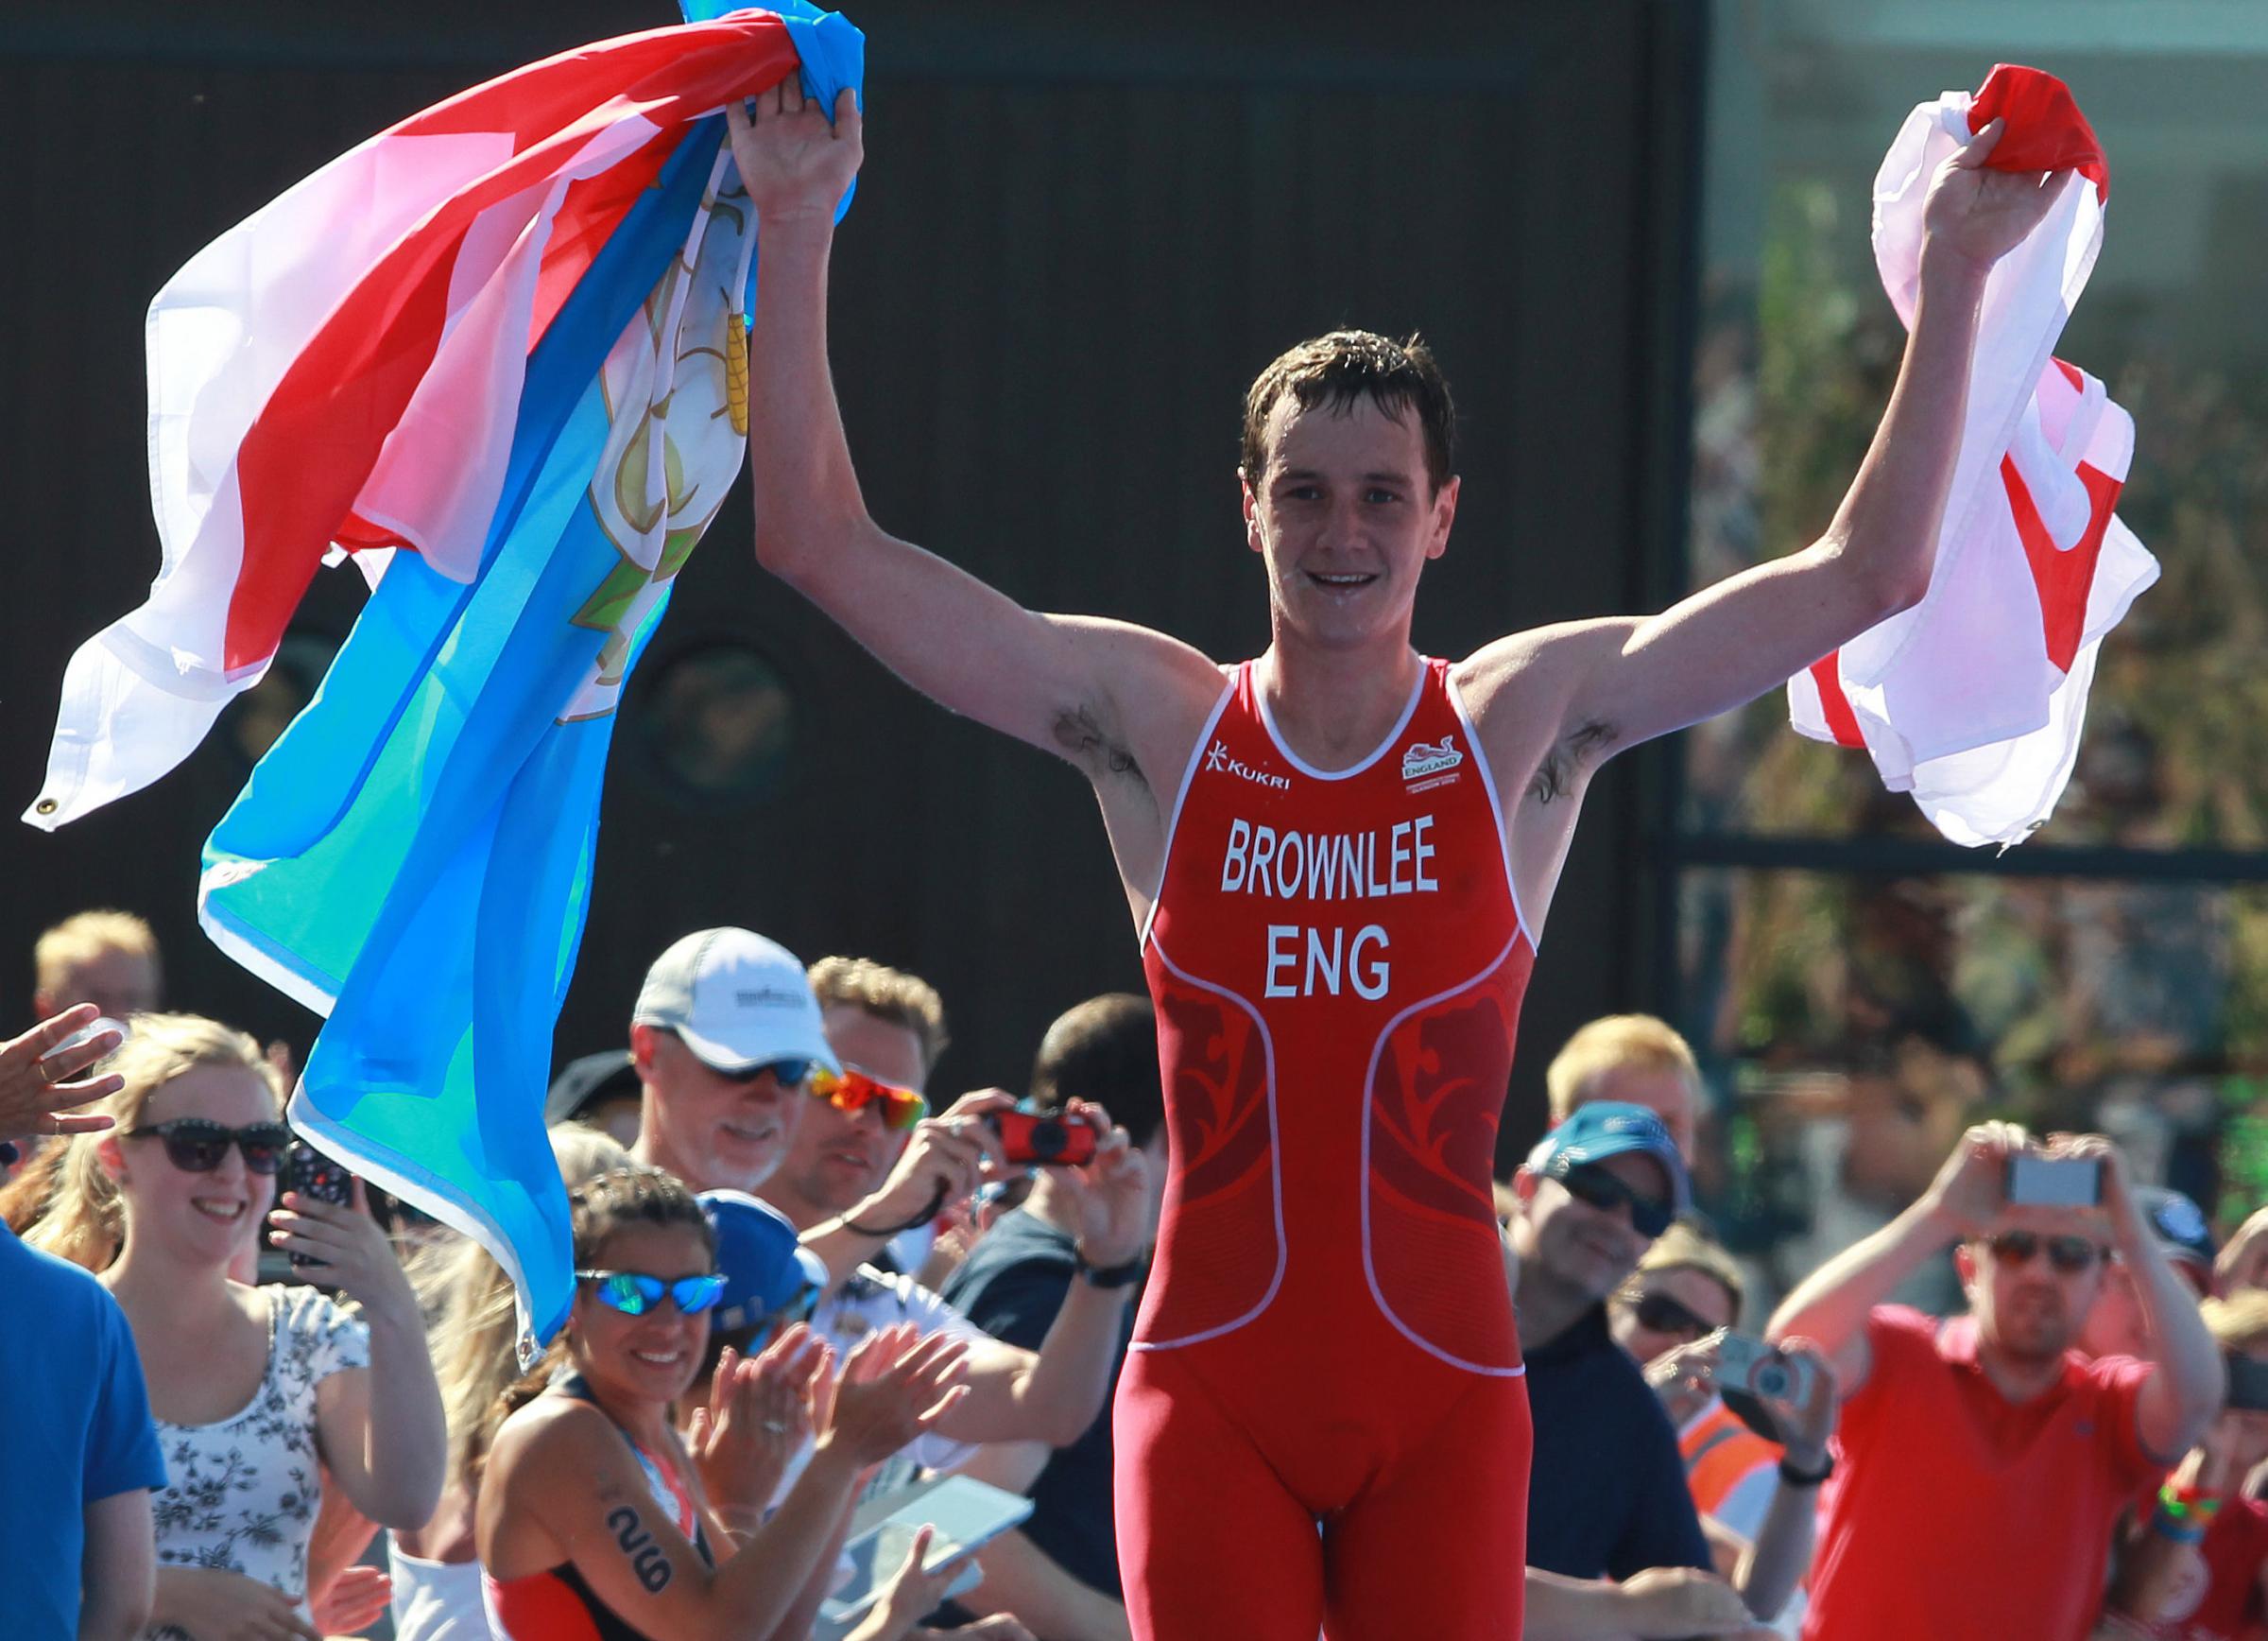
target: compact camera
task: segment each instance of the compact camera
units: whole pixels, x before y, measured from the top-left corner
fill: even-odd
[[[1728,1331],[1719,1343],[1715,1383],[1727,1407],[1751,1429],[1772,1441],[1784,1442],[1785,1436],[1763,1399],[1768,1397],[1801,1407],[1813,1392],[1815,1364],[1785,1355],[1761,1339]]]
[[[1099,1138],[1092,1125],[1076,1116],[1005,1111],[989,1114],[986,1118],[1002,1141],[1005,1162],[1013,1166],[1063,1165],[1075,1166],[1092,1161]]]

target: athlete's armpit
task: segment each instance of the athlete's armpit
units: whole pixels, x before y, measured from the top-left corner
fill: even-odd
[[[1529,792],[1540,803],[1548,804],[1570,792],[1573,781],[1603,758],[1620,738],[1614,725],[1595,720],[1581,724],[1560,739],[1542,758],[1530,783]]]
[[[1055,739],[1066,755],[1091,772],[1131,776],[1145,786],[1147,781],[1129,749],[1107,735],[1091,709],[1084,706],[1058,714],[1055,728]]]

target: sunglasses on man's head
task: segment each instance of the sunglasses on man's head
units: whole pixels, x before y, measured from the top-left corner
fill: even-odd
[[[576,1279],[593,1283],[595,1297],[609,1307],[627,1316],[642,1316],[657,1307],[666,1295],[681,1314],[692,1315],[711,1310],[723,1296],[726,1279],[722,1274],[713,1273],[668,1279],[645,1273],[621,1270],[579,1270],[575,1272]]]
[[[846,1064],[839,1075],[815,1065],[806,1086],[809,1093],[827,1101],[840,1111],[854,1114],[870,1102],[879,1101],[884,1127],[895,1131],[910,1130],[927,1114],[929,1107],[923,1096],[913,1090],[883,1081],[855,1066]]]
[[[249,1172],[269,1177],[278,1174],[292,1139],[291,1130],[283,1122],[264,1122],[234,1129],[207,1118],[182,1117],[131,1130],[119,1136],[126,1139],[159,1137],[172,1165],[184,1172],[212,1172],[219,1166],[232,1144],[240,1149]]]
[[[1589,1207],[1609,1213],[1619,1206],[1627,1206],[1634,1230],[1650,1238],[1660,1236],[1675,1219],[1672,1208],[1638,1192],[1612,1172],[1599,1165],[1579,1162],[1556,1176],[1569,1194]]]
[[[1653,1334],[1696,1339],[1715,1331],[1718,1324],[1710,1322],[1667,1293],[1640,1290],[1624,1297],[1640,1327]]]
[[[2078,1274],[2090,1269],[2106,1255],[2103,1247],[2080,1235],[2063,1235],[2043,1238],[2030,1230],[2010,1230],[1992,1236],[1988,1244],[1997,1261],[2003,1265],[2017,1268],[2028,1263],[2044,1250],[2053,1270],[2060,1274]]]

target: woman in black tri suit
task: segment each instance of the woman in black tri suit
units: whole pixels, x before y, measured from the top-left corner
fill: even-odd
[[[671,1409],[703,1365],[711,1311],[720,1292],[711,1230],[695,1198],[673,1177],[644,1168],[605,1173],[572,1194],[578,1291],[564,1332],[544,1364],[510,1394],[521,1404],[498,1431],[481,1486],[475,1529],[493,1632],[508,1641],[697,1641],[771,1634],[800,1605],[832,1549],[862,1474],[920,1434],[958,1397],[959,1347],[947,1339],[917,1340],[908,1329],[877,1332],[836,1371],[824,1346],[792,1332],[757,1362],[728,1364],[692,1451],[672,1427]],[[752,1457],[806,1419],[818,1434],[814,1457],[775,1515],[761,1513],[776,1471]],[[782,1375],[796,1386],[787,1419],[778,1391]]]

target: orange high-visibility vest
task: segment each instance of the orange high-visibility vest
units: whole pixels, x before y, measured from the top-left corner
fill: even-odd
[[[1713,1515],[1735,1486],[1761,1464],[1778,1464],[1782,1449],[1751,1430],[1721,1400],[1705,1415],[1680,1434],[1680,1450],[1696,1510],[1706,1515]]]

